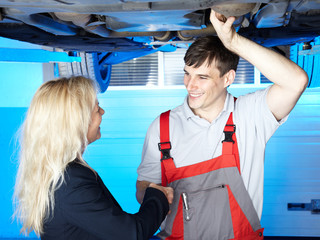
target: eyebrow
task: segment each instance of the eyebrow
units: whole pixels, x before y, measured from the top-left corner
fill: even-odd
[[[210,76],[206,74],[197,74],[197,76],[201,77],[205,77],[209,78]],[[187,70],[183,69],[185,73],[189,73]]]
[[[210,76],[206,74],[198,74],[198,76],[202,77],[206,77],[209,78]]]

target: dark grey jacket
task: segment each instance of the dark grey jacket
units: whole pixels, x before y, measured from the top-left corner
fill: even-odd
[[[150,238],[156,232],[169,210],[169,204],[164,194],[159,190],[152,188],[148,188],[141,206],[138,213],[132,214],[124,212],[102,181],[98,174],[95,175],[92,170],[74,161],[68,165],[65,174],[65,182],[55,193],[55,206],[53,216],[46,220],[44,226],[44,234],[40,235],[42,240],[81,240],[90,239],[138,240],[142,240]]]

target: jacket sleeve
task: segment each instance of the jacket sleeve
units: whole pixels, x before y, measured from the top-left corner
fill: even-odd
[[[77,163],[76,166],[71,167],[67,172],[63,186],[57,191],[56,200],[56,206],[61,211],[68,222],[82,229],[99,238],[106,239],[114,239],[141,240],[150,238],[157,230],[164,219],[169,209],[169,204],[164,194],[159,190],[152,188],[148,188],[143,202],[139,210],[136,214],[130,214],[123,211],[112,195],[103,183],[99,176],[94,174],[93,171]]]

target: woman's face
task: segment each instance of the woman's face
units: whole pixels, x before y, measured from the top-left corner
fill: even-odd
[[[102,120],[102,115],[103,115],[105,111],[100,107],[98,101],[96,101],[96,104],[93,110],[91,117],[91,122],[88,129],[87,138],[89,144],[95,141],[101,137],[100,126],[100,124]]]

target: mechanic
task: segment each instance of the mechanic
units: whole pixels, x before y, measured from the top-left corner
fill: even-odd
[[[238,34],[233,27],[234,17],[226,17],[212,10],[210,18],[218,36],[210,36],[197,39],[189,48],[185,55],[184,82],[188,94],[183,104],[163,114],[154,120],[147,132],[144,144],[141,163],[138,169],[137,192],[137,200],[141,203],[146,187],[151,182],[162,183],[162,186],[170,186],[174,188],[174,198],[171,208],[171,214],[167,216],[157,237],[164,239],[217,239],[263,239],[263,229],[260,224],[263,200],[264,158],[266,143],[280,125],[284,122],[308,84],[307,74],[297,65],[285,57]],[[251,63],[274,84],[265,89],[241,96],[236,99],[227,90],[235,78],[239,56]]]

